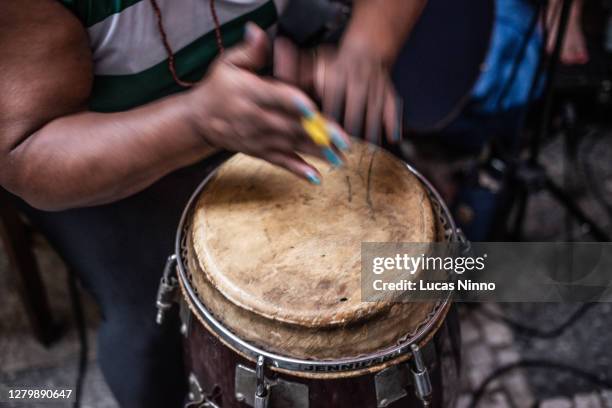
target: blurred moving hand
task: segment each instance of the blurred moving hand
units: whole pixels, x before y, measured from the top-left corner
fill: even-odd
[[[391,144],[400,141],[402,130],[402,102],[397,93],[391,80],[390,65],[371,48],[346,45],[338,48],[327,45],[308,50],[300,50],[287,38],[279,38],[275,41],[274,58],[274,73],[277,78],[306,90],[322,102],[323,110],[325,114],[335,119],[344,126],[348,133],[356,137],[364,137],[372,143],[379,143],[383,134]]]
[[[324,113],[338,120],[351,135],[359,137],[363,136],[370,142],[379,143],[384,135],[391,144],[401,140],[403,120],[403,104],[391,80],[391,70],[409,35],[425,7],[427,0],[353,0],[351,17],[338,47],[326,45],[310,50],[299,50],[287,39],[279,38],[275,43],[275,74],[279,79],[299,86],[313,95],[322,102]]]
[[[214,63],[204,80],[191,91],[194,116],[194,123],[199,132],[211,146],[228,150],[242,152],[262,159],[285,168],[299,176],[314,181],[317,176],[316,169],[304,161],[297,153],[302,153],[323,158],[321,150],[308,136],[301,124],[302,113],[298,105],[305,106],[313,111],[317,110],[314,103],[302,91],[291,85],[277,80],[263,78],[257,75],[256,71],[264,67],[269,56],[269,40],[264,31],[254,24],[249,24],[246,29],[246,37],[243,43],[229,50]],[[348,145],[348,136],[342,135]]]

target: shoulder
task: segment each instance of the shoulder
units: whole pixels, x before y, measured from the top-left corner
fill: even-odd
[[[84,28],[76,16],[62,3],[56,0],[10,0],[0,2],[0,41],[8,39],[2,34],[12,33],[16,31],[33,33],[34,34],[39,33],[43,30],[49,35],[54,36],[62,34],[72,34],[71,37],[86,36]],[[53,30],[46,30],[52,26]]]
[[[92,81],[92,60],[86,31],[76,16],[56,0],[0,0],[0,51],[3,56],[0,60],[0,111],[4,112],[0,119],[0,131],[15,127],[35,128],[54,118],[82,110],[88,100]]]
[[[20,54],[25,62],[30,62],[28,56],[32,59],[39,59],[43,57],[54,58],[61,57],[63,53],[73,53],[78,52],[85,56],[88,50],[88,39],[86,31],[76,16],[56,0],[11,0],[0,2],[0,49],[9,55]],[[7,63],[11,63],[10,59],[2,59]]]
[[[46,46],[53,44],[65,46],[87,47],[88,40],[86,31],[76,16],[63,5],[55,0],[11,0],[0,2],[0,46],[4,51],[8,48],[18,49],[18,46],[50,51]]]

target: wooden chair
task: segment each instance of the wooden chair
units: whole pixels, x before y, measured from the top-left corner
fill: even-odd
[[[19,295],[23,304],[35,338],[43,344],[48,345],[57,337],[58,331],[53,319],[47,296],[36,259],[32,249],[31,232],[21,218],[9,195],[4,189],[0,188],[0,238],[8,258],[10,270],[14,273],[14,277]]]

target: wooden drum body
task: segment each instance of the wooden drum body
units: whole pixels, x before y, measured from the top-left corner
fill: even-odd
[[[181,306],[182,332],[185,337],[187,367],[190,375],[189,407],[351,408],[362,407],[448,406],[453,399],[459,368],[459,331],[450,298],[426,302],[361,302],[361,242],[416,242],[455,241],[459,239],[452,217],[436,191],[414,169],[379,148],[355,140],[344,168],[323,170],[326,165],[317,161],[323,176],[323,186],[312,186],[271,165],[243,155],[235,155],[204,180],[190,200],[179,225],[175,254],[169,258],[158,296],[158,321],[177,298]]]

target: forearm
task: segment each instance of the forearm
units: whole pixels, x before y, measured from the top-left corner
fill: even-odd
[[[253,24],[247,24],[244,41],[230,49],[210,65],[204,78],[187,91],[129,111],[107,114],[88,112],[86,108],[91,97],[94,67],[86,32],[80,22],[55,0],[22,0],[27,2],[28,8],[14,2],[0,2],[0,49],[5,51],[0,63],[0,185],[39,209],[54,210],[102,204],[118,200],[138,192],[173,170],[192,164],[221,149],[248,154],[282,167],[307,180],[316,180],[316,170],[300,158],[297,154],[321,155],[320,150],[304,133],[300,124],[301,112],[296,102],[314,111],[314,103],[295,88],[257,76],[267,60],[268,39],[264,31]]]
[[[84,112],[55,119],[25,139],[9,152],[1,182],[9,189],[35,206],[51,210],[101,204],[117,200],[138,192],[173,170],[193,163],[214,152],[191,125],[188,107],[183,93],[130,111],[108,114]]]
[[[341,48],[357,48],[369,50],[378,53],[381,60],[388,65],[392,65],[421,14],[421,13],[428,0],[354,0],[353,15],[341,44]]]

